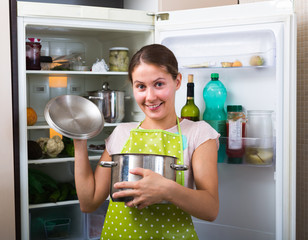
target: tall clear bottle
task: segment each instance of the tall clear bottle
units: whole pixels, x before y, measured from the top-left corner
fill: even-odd
[[[187,91],[187,101],[186,103],[181,110],[181,118],[189,119],[190,120],[195,121],[199,121],[199,117],[200,113],[199,108],[195,105],[194,100],[194,89],[193,74],[189,74],[188,76]]]
[[[219,81],[219,73],[211,73],[211,81],[207,83],[203,91],[203,96],[205,103],[205,110],[203,115],[203,119],[211,125],[216,131],[220,133],[222,137],[227,137],[226,130],[226,126],[227,114],[224,107],[227,95],[227,91],[225,87],[221,81]],[[220,140],[220,148],[218,154],[218,162],[223,162],[225,158],[226,154],[226,144]]]

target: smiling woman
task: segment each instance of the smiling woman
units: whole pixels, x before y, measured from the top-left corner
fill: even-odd
[[[181,87],[182,76],[178,71],[178,63],[173,53],[167,48],[158,44],[154,44],[149,46],[144,47],[137,52],[132,59],[129,68],[129,78],[133,85],[134,96],[137,103],[146,116],[143,126],[150,126],[154,128],[168,129],[175,124],[175,119],[176,115],[175,110],[175,92]]]
[[[189,166],[187,171],[177,171],[175,181],[167,178],[156,172],[144,167],[129,168],[129,174],[136,175],[137,181],[127,181],[112,183],[112,199],[129,199],[125,202],[110,202],[102,233],[101,239],[120,239],[127,236],[131,239],[177,239],[181,238],[192,239],[198,239],[192,221],[191,215],[212,222],[217,216],[219,207],[217,171],[217,154],[219,134],[208,124],[203,121],[195,122],[177,117],[175,109],[175,94],[181,85],[182,77],[178,70],[177,60],[172,52],[163,45],[153,44],[141,48],[133,57],[129,66],[129,77],[132,83],[135,100],[145,115],[145,119],[139,123],[122,123],[118,125],[110,136],[105,140],[106,148],[101,158],[102,162],[112,161],[112,156],[119,153],[132,154],[147,154],[162,155],[176,158],[177,164]],[[94,177],[89,165],[85,140],[74,140],[75,146],[75,181],[81,208],[85,212],[92,211],[102,204],[108,196],[111,182],[111,170],[97,166]],[[182,226],[177,229],[173,226]]]

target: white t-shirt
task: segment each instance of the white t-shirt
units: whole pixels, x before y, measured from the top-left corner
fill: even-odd
[[[192,167],[191,160],[195,149],[203,143],[210,139],[216,139],[217,149],[219,148],[219,134],[209,124],[204,121],[195,122],[185,119],[183,119],[180,123],[181,130],[183,138],[183,146],[184,164],[190,168],[185,172],[185,186],[190,188],[194,188],[194,183]],[[115,128],[113,132],[105,141],[107,151],[109,155],[121,153],[122,149],[124,146],[130,135],[130,130],[136,128],[139,123],[121,123]],[[171,128],[166,130],[173,133],[178,133],[177,124]],[[206,155],[204,159],[206,162]]]

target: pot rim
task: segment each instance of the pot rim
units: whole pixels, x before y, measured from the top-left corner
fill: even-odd
[[[87,91],[88,94],[91,95],[89,94],[102,93],[113,93],[111,92],[120,93],[125,93],[125,91],[115,90],[96,90],[92,91]]]
[[[159,154],[154,154],[138,153],[120,153],[118,154],[112,154],[109,156],[114,157],[112,156],[130,155],[145,156],[149,156],[164,157],[169,157],[174,159],[178,159],[177,157],[165,155]]]

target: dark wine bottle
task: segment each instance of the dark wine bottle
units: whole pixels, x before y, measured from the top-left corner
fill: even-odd
[[[187,92],[187,101],[186,103],[181,110],[181,118],[189,119],[190,120],[195,121],[199,121],[199,114],[200,116],[199,108],[195,105],[194,100],[194,88],[193,75],[191,74],[188,75]]]

